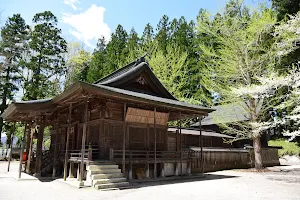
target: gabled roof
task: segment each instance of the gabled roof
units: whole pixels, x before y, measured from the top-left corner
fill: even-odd
[[[151,95],[169,99],[177,100],[163,85],[155,75],[152,71],[149,65],[145,60],[143,56],[135,61],[119,69],[107,76],[95,82],[94,84],[99,85],[103,85],[115,88],[118,88],[127,90]]]

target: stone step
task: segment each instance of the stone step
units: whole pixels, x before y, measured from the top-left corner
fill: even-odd
[[[110,169],[118,169],[119,166],[117,165],[89,165],[87,168],[87,170],[95,170]]]
[[[110,178],[108,179],[97,179],[93,180],[93,185],[99,184],[114,183],[122,182],[126,182],[126,178]]]
[[[88,170],[88,172],[90,175],[101,174],[106,174],[117,173],[121,173],[121,169],[114,169],[116,168],[111,169],[107,168],[109,169],[102,169],[92,170]]]
[[[122,178],[124,177],[123,173],[108,173],[106,174],[96,174],[91,176],[92,180],[100,179],[115,178]]]
[[[90,165],[116,165],[116,163],[111,161],[90,161]]]
[[[96,184],[93,186],[97,189],[101,189],[116,188],[121,188],[128,187],[129,185],[129,183],[127,182],[119,182],[117,183],[112,183],[100,184]]]

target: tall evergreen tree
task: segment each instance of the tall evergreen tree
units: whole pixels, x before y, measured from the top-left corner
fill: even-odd
[[[0,48],[0,55],[3,56],[3,60],[2,64],[3,66],[3,70],[0,74],[0,96],[1,100],[0,111],[0,116],[7,107],[8,101],[14,100],[14,94],[18,91],[19,87],[22,77],[22,67],[21,63],[24,53],[27,49],[27,45],[29,33],[29,26],[25,22],[25,21],[20,14],[15,14],[7,20],[4,26],[1,30],[1,36],[2,40]],[[4,124],[3,122],[3,118],[0,117],[0,133],[2,132]]]
[[[67,43],[61,35],[61,30],[57,26],[57,18],[50,11],[46,11],[41,13],[37,13],[33,18],[34,28],[31,34],[31,40],[29,43],[31,54],[30,60],[27,64],[27,66],[30,71],[29,75],[25,81],[25,87],[26,91],[23,99],[38,99],[53,96],[56,92],[51,89],[56,82],[52,81],[54,77],[63,73],[65,69],[64,66],[65,66],[64,59],[62,54],[67,51]]]
[[[106,59],[107,59],[105,72],[104,76],[112,72],[121,67],[123,67],[126,62],[126,57],[128,56],[124,54],[124,50],[126,47],[127,43],[128,35],[125,29],[120,25],[119,24],[114,33],[112,33],[111,37],[111,41],[107,44],[106,51]]]
[[[143,53],[151,53],[151,51],[153,47],[154,34],[153,27],[149,24],[151,23],[147,23],[144,29],[141,39],[141,48]]]
[[[125,61],[124,65],[125,64],[129,63],[134,60],[138,57],[141,56],[140,47],[140,38],[139,38],[137,33],[134,28],[132,28],[129,35],[128,36],[127,44],[125,49],[124,50],[123,54],[126,55],[127,55]]]
[[[154,49],[149,59],[149,63],[152,69],[155,74],[163,84],[174,96],[183,101],[186,101],[187,91],[184,91],[185,86],[189,78],[187,60],[188,56],[186,52],[182,51],[176,44],[168,44],[165,50],[160,49],[159,43],[156,41],[154,45]]]
[[[156,28],[157,33],[155,39],[158,41],[159,47],[160,48],[164,51],[166,52],[166,49],[170,35],[170,26],[169,17],[167,15],[163,15],[163,16],[160,20],[157,26],[157,30]]]
[[[98,40],[97,45],[97,46],[94,51],[90,62],[89,70],[87,74],[87,81],[91,83],[92,83],[103,77],[109,73],[110,69],[107,69],[106,66],[107,59],[106,56],[106,42],[104,37],[102,37]]]
[[[282,20],[287,14],[292,15],[297,13],[300,9],[300,1],[298,0],[272,0],[272,7],[276,10],[278,14],[277,16],[278,20]]]

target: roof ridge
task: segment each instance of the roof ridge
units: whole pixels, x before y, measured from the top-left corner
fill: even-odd
[[[143,56],[138,58],[126,65],[125,66],[118,69],[109,74],[94,82],[93,84],[98,84],[102,82],[104,82],[110,79],[111,78],[115,77],[119,72],[124,71],[124,69],[126,69],[130,67],[135,67],[142,62],[145,62],[145,55]]]

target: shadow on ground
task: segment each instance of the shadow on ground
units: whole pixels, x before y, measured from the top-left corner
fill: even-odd
[[[203,181],[214,180],[232,178],[238,178],[239,176],[222,175],[210,174],[205,174],[204,176],[186,177],[182,179],[178,178],[180,179],[161,180],[159,179],[155,181],[143,182],[135,182],[131,183],[131,185],[133,188],[133,189],[137,188],[136,189],[144,187],[158,186],[163,185],[168,185],[172,184],[185,183]]]

